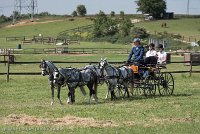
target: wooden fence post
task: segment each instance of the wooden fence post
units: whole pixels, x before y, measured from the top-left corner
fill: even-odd
[[[190,60],[190,78],[192,74],[192,60]]]
[[[9,82],[9,78],[10,66],[10,59],[9,58],[11,57],[8,57],[7,68],[7,82]]]

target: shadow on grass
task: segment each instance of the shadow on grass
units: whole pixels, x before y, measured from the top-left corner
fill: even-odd
[[[124,97],[119,97],[114,100],[109,99],[111,98],[105,99],[99,98],[99,102],[97,103],[93,100],[92,99],[90,104],[88,104],[87,101],[77,102],[74,104],[73,105],[96,105],[100,104],[113,103],[120,103],[125,101],[125,102],[137,100],[143,100],[154,99],[161,98],[176,97],[185,97],[192,96],[192,94],[180,93],[181,94],[176,94],[163,96],[159,95],[151,96],[137,95],[139,96],[133,96],[122,98]]]

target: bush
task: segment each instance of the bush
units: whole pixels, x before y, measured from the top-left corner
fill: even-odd
[[[200,40],[196,42],[198,43],[199,46],[200,44]]]
[[[171,38],[180,39],[183,37],[179,34],[172,34],[171,36],[173,37]]]
[[[134,38],[147,38],[149,35],[146,30],[147,29],[136,27],[132,29],[131,30],[131,34],[133,37]]]

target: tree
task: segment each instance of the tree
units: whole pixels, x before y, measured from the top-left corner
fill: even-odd
[[[111,11],[110,15],[111,17],[115,17],[115,12],[113,11]]]
[[[93,32],[95,37],[99,37],[103,36],[103,32],[106,26],[107,21],[107,17],[103,11],[100,11],[98,15],[97,13],[97,16],[95,20],[94,21],[94,31]]]
[[[78,5],[77,8],[77,12],[80,16],[84,16],[88,13],[87,12],[85,5]]]
[[[124,18],[125,14],[124,11],[120,11],[120,18]]]
[[[77,16],[77,12],[75,11],[73,11],[71,15],[74,17]]]
[[[137,5],[138,6],[137,11],[141,11],[143,13],[150,14],[155,18],[161,18],[162,16],[166,11],[166,0],[137,0],[139,1],[135,1]]]
[[[124,17],[124,18],[120,20],[119,27],[119,33],[121,37],[124,37],[129,35],[130,33],[131,27],[134,25],[132,24],[130,19],[126,17]]]
[[[111,19],[111,18],[106,16],[106,14],[102,11],[101,10],[94,21],[94,28],[93,32],[95,37],[103,37],[109,35],[113,35],[117,32],[117,28],[115,20]]]

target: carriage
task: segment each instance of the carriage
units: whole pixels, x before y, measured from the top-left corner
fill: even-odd
[[[166,67],[165,65],[157,64],[137,65],[139,64],[129,64],[125,66],[127,66],[133,70],[134,76],[134,80],[132,81],[133,85],[133,86],[132,90],[128,91],[133,95],[138,95],[153,96],[156,94],[156,90],[158,90],[160,95],[162,96],[165,95],[172,95],[174,90],[174,79],[171,73],[170,72],[166,72],[162,71],[167,68]],[[121,88],[119,88],[116,90],[116,94],[119,96],[123,96],[124,98],[127,94],[125,90],[124,92],[122,85]],[[147,73],[146,74],[146,75],[143,74]],[[119,87],[121,86],[117,86]]]
[[[97,103],[98,99],[96,95],[98,82],[101,81],[105,82],[108,86],[108,91],[106,97],[107,99],[110,92],[111,97],[111,101],[117,97],[121,97],[130,96],[130,94],[135,95],[155,96],[157,88],[160,95],[172,95],[174,90],[174,79],[171,73],[167,72],[163,72],[162,70],[167,68],[165,66],[158,64],[146,64],[145,66],[141,64],[128,64],[117,67],[110,65],[106,59],[101,59],[98,66],[93,66],[89,65],[83,69],[67,68],[57,68],[52,62],[43,60],[41,62],[40,67],[42,70],[42,76],[49,75],[49,81],[52,93],[51,106],[54,102],[54,87],[57,87],[58,92],[57,96],[59,100],[60,104],[62,104],[60,97],[60,87],[67,84],[69,90],[68,95],[68,102],[75,102],[75,91],[76,87],[80,87],[81,90],[84,96],[85,92],[83,86],[87,85],[90,91],[90,96],[88,100],[89,104],[92,95]],[[117,87],[117,90],[114,89]]]

